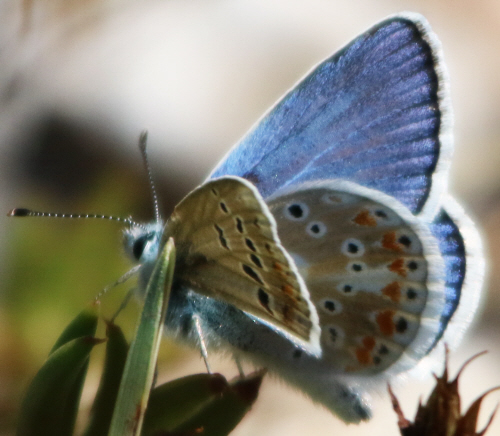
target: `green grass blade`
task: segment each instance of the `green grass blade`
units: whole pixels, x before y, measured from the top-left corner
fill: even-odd
[[[175,250],[173,240],[169,239],[158,259],[146,289],[144,306],[134,339],[131,344],[125,367],[124,373],[121,383],[115,410],[113,416],[109,436],[126,436],[139,435],[140,433],[151,386],[153,381],[157,355],[163,329],[163,324],[168,302],[175,264]]]

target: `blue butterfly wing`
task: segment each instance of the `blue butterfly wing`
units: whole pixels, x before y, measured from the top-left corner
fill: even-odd
[[[282,99],[227,156],[210,176],[238,175],[254,183],[265,198],[284,186],[304,181],[340,178],[382,191],[398,199],[414,213],[421,212],[431,193],[438,198],[443,190],[439,181],[446,169],[443,164],[438,165],[443,148],[447,148],[447,106],[445,84],[441,70],[438,45],[423,17],[414,14],[407,16],[396,16],[383,21],[360,36],[349,45],[319,65]],[[434,213],[440,200],[434,202]]]
[[[471,220],[467,217],[462,209],[452,198],[448,197],[445,202],[445,206],[441,209],[430,226],[430,230],[437,240],[445,265],[445,304],[440,321],[441,327],[429,351],[444,337],[445,342],[451,346],[460,340],[465,329],[470,322],[479,302],[485,271],[485,267],[480,238],[479,234]]]

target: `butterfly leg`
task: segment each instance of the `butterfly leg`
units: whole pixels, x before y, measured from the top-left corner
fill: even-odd
[[[239,356],[235,355],[233,355],[233,358],[236,364],[239,374],[240,378],[244,378],[245,377],[245,373],[242,366]]]
[[[118,285],[119,285],[125,282],[136,274],[142,266],[143,265],[136,265],[119,278],[113,283],[112,284],[107,286],[103,289],[96,295],[94,299],[97,301],[101,299],[105,294]],[[128,297],[126,297],[126,301],[128,302]]]
[[[114,322],[117,317],[121,312],[128,304],[132,296],[135,293],[136,289],[134,288],[130,288],[125,297],[122,301],[120,305],[114,314],[111,319],[111,322]]]
[[[210,366],[208,362],[208,355],[207,350],[206,343],[203,332],[200,319],[198,315],[193,315],[195,327],[199,342],[201,354],[204,360],[207,371],[210,375],[212,372]]]

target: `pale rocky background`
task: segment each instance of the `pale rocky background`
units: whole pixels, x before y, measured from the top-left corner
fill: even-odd
[[[15,206],[31,206],[45,210],[86,211],[97,204],[100,212],[115,213],[149,220],[149,197],[136,144],[139,131],[149,128],[151,165],[159,181],[165,214],[177,200],[200,182],[225,153],[269,107],[309,69],[377,21],[404,9],[424,14],[442,42],[450,75],[455,122],[455,152],[451,177],[451,188],[482,229],[491,273],[477,321],[461,347],[451,357],[452,374],[465,359],[486,348],[490,352],[471,365],[461,382],[464,406],[488,388],[500,384],[500,247],[500,144],[500,2],[493,0],[349,0],[117,1],[87,1],[3,0],[0,7],[0,212]],[[0,277],[5,285],[0,288],[0,435],[10,435],[20,392],[40,365],[59,332],[85,302],[121,273],[115,269],[107,276],[108,258],[100,258],[103,231],[118,240],[119,232],[108,224],[78,224],[86,244],[94,244],[92,249],[76,249],[68,232],[77,224],[49,224],[34,220],[10,220],[0,213]],[[267,378],[255,407],[235,431],[233,435],[397,435],[396,419],[384,390],[374,399],[375,418],[367,424],[347,427],[328,412],[282,384]],[[22,265],[41,306],[32,305],[28,324],[19,322],[19,313],[11,310],[12,295],[21,299],[23,291],[16,286],[15,259],[48,253],[51,248],[66,259],[68,250],[92,283],[69,278],[67,283],[87,289],[85,298],[72,288],[60,290],[60,285],[50,283],[58,298],[50,300],[51,291],[36,289],[49,271],[25,260]],[[163,380],[205,369],[196,354],[178,350],[183,357],[166,358]],[[410,382],[395,389],[408,416],[414,412],[419,397],[426,397],[433,383],[426,381]],[[118,194],[100,193],[101,202],[91,203],[94,172],[106,186],[116,181]],[[74,305],[54,328],[42,323],[60,317],[53,312],[56,304]],[[237,372],[230,361],[215,359],[214,367],[230,376]],[[484,402],[483,423],[500,398],[497,393]],[[30,248],[18,242],[17,235],[29,232]],[[487,434],[500,435],[500,416]],[[61,237],[42,244],[45,230]],[[119,242],[109,251],[121,259]],[[89,384],[85,398],[90,398],[95,385]]]

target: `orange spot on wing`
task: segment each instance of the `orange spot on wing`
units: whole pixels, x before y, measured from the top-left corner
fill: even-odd
[[[375,338],[371,336],[365,336],[362,341],[363,344],[365,348],[371,351],[372,350],[373,350],[376,344]]]
[[[283,292],[289,296],[293,296],[295,294],[294,289],[291,285],[287,284],[286,284],[281,287],[281,288]]]
[[[362,338],[362,345],[356,348],[355,351],[356,358],[360,364],[365,365],[370,365],[373,363],[372,352],[376,345],[375,337],[371,336],[366,336]]]
[[[283,281],[288,281],[289,277],[293,276],[292,272],[284,265],[276,261],[275,261],[273,265],[273,269],[280,275]]]
[[[396,233],[393,231],[384,234],[382,240],[382,246],[387,249],[399,252],[403,251],[402,245],[397,242],[396,239]]]
[[[356,224],[364,226],[377,226],[377,222],[373,216],[372,216],[368,210],[364,209],[359,213],[356,216],[353,220]]]
[[[379,325],[380,330],[384,335],[391,336],[395,333],[395,325],[393,319],[395,312],[392,310],[385,310],[377,314],[376,320],[378,327]]]
[[[276,261],[275,263],[274,261],[273,268],[276,270],[281,272],[284,269],[282,264]]]
[[[368,365],[372,363],[372,358],[371,354],[369,350],[365,348],[360,347],[355,350],[356,357],[359,363],[363,365]]]
[[[397,282],[392,282],[386,286],[381,290],[382,294],[388,297],[393,301],[397,303],[398,302],[400,301],[401,295],[401,285]]]
[[[388,266],[388,269],[393,272],[394,272],[403,277],[406,277],[407,273],[406,269],[404,267],[404,259],[400,258],[398,258]]]

